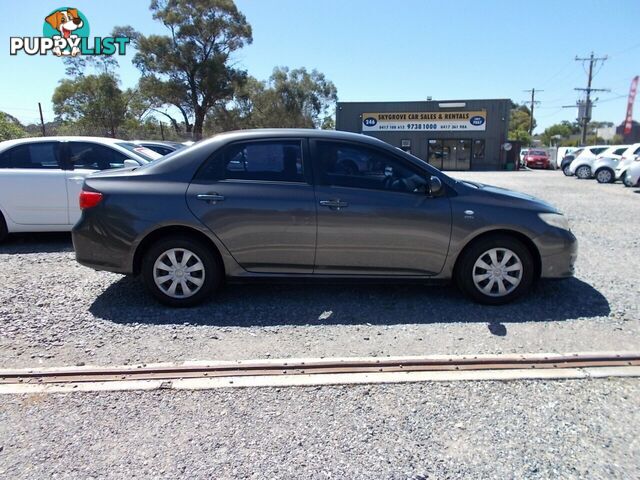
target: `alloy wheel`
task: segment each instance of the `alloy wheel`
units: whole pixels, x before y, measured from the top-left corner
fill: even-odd
[[[602,170],[597,171],[596,178],[599,183],[611,183],[613,176],[610,170],[606,169],[602,169]]]
[[[204,283],[205,277],[205,267],[203,261],[193,252],[184,248],[172,248],[162,253],[157,259],[154,264],[153,273],[153,279],[157,287],[165,294],[170,297],[179,299],[188,298],[196,294],[201,288]]]
[[[485,295],[493,297],[503,297],[514,291],[518,286],[522,280],[524,268],[522,262],[516,253],[509,249],[505,248],[493,248],[480,255],[474,264],[472,271],[473,282],[476,288]]]
[[[576,170],[576,176],[581,179],[587,179],[591,177],[591,170],[588,166],[584,165],[583,165]]]

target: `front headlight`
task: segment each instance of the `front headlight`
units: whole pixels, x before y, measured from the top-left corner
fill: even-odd
[[[565,230],[569,230],[569,224],[567,218],[563,214],[555,213],[539,213],[538,215],[540,219],[548,225],[557,228]]]

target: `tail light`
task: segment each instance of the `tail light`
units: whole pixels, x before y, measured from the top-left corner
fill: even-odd
[[[621,156],[621,161],[623,161],[627,159],[625,156]]]
[[[92,208],[98,205],[102,201],[103,197],[102,193],[98,192],[82,190],[79,197],[79,205],[81,210]]]

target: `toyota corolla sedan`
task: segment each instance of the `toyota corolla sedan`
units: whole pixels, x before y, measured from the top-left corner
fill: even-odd
[[[525,294],[537,278],[563,278],[572,276],[578,245],[565,217],[550,205],[531,196],[499,188],[453,179],[417,158],[377,139],[352,133],[309,130],[272,129],[224,133],[141,167],[97,173],[86,178],[80,197],[82,216],[72,231],[77,261],[94,269],[140,275],[148,290],[161,302],[174,307],[193,306],[210,297],[226,280],[315,279],[454,281],[469,298],[485,304],[504,304]]]

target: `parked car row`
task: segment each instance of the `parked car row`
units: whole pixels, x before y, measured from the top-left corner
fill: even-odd
[[[619,180],[626,186],[631,187],[638,185],[638,178],[640,174],[640,142],[632,145],[598,146],[592,146],[580,148],[564,156],[561,165],[563,173],[568,176],[575,176],[580,179],[590,179],[594,178],[600,183],[612,183]]]
[[[285,278],[290,281],[313,280],[453,281],[473,300],[488,304],[504,304],[527,292],[536,279],[572,277],[578,246],[565,217],[553,206],[527,195],[449,177],[422,160],[372,137],[349,133],[311,130],[275,129],[221,134],[162,158],[149,150],[150,143],[86,138],[48,138],[0,143],[0,213],[11,231],[71,230],[77,262],[94,269],[139,275],[152,295],[169,306],[192,306],[205,300],[226,280],[241,281]]]
[[[99,171],[138,167],[185,146],[180,144],[167,142],[127,141],[110,138],[66,136],[27,138],[0,142],[0,242],[8,233],[19,232],[70,231],[80,217],[81,212],[78,200],[85,177]]]

